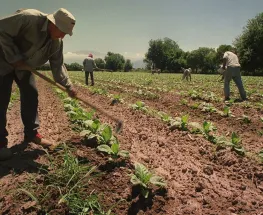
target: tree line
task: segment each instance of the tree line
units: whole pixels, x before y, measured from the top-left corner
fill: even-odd
[[[114,71],[123,71],[127,72],[133,69],[133,66],[130,59],[126,59],[121,54],[110,52],[108,52],[104,59],[100,58],[96,58],[95,61],[96,64],[98,68],[103,69],[108,69]],[[80,71],[83,69],[83,65],[80,64],[76,62],[69,64],[65,63],[65,65],[68,71]],[[51,69],[49,64],[47,63],[37,68],[37,69],[47,71]]]

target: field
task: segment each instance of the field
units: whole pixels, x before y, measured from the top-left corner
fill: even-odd
[[[192,82],[181,81],[182,74],[155,74],[135,72],[95,72],[95,86],[84,86],[84,72],[70,72],[70,76],[80,96],[123,121],[124,126],[120,134],[114,133],[115,123],[106,116],[75,100],[68,98],[66,94],[38,78],[39,99],[40,133],[62,144],[55,152],[48,152],[41,147],[32,143],[28,145],[23,144],[23,125],[20,118],[19,90],[14,86],[8,114],[9,147],[13,149],[14,155],[10,161],[0,162],[0,214],[87,214],[108,215],[113,214],[122,215],[129,214],[168,215],[195,214],[226,215],[230,214],[255,215],[263,214],[263,77],[242,77],[249,100],[244,102],[235,101],[239,96],[236,86],[231,84],[231,99],[227,104],[223,100],[223,84],[216,75],[192,75]],[[52,73],[44,72],[50,78]]]

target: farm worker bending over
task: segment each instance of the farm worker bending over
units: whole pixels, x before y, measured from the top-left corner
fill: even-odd
[[[63,63],[63,39],[66,34],[73,35],[72,31],[75,24],[75,19],[71,13],[65,9],[61,8],[53,14],[46,14],[34,9],[23,9],[16,11],[16,13],[4,18],[0,19],[0,160],[9,159],[12,155],[11,150],[7,148],[8,141],[7,140],[8,133],[6,129],[6,115],[8,106],[10,99],[13,81],[15,81],[20,89],[21,111],[21,115],[24,126],[24,137],[26,142],[33,142],[48,148],[55,145],[52,141],[43,138],[37,131],[39,127],[38,110],[38,93],[33,74],[28,69],[28,67],[34,68],[40,66],[49,61],[55,81],[66,87],[70,96],[74,96],[76,93],[72,86],[68,76],[67,71]]]
[[[230,82],[232,78],[238,88],[242,100],[246,100],[246,93],[244,89],[241,77],[240,67],[239,60],[236,54],[234,53],[237,51],[233,50],[232,51],[234,52],[228,51],[226,51],[223,56],[223,69],[227,71],[224,72],[224,93],[225,99],[226,101],[230,99]]]
[[[88,85],[88,81],[89,75],[90,73],[91,79],[91,86],[94,86],[94,79],[93,72],[94,68],[97,69],[98,69],[98,68],[93,58],[93,54],[90,53],[87,58],[84,59],[83,64],[84,69],[85,73],[85,84]]]

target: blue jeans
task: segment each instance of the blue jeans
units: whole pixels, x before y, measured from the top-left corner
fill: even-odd
[[[227,69],[224,74],[224,92],[225,98],[229,98],[230,96],[230,82],[233,78],[233,80],[238,88],[241,97],[244,101],[246,98],[246,92],[243,85],[241,77],[240,68],[241,67],[227,67]]]
[[[33,74],[29,71],[18,71],[19,74],[17,75],[13,72],[3,76],[0,76],[0,143],[2,147],[7,145],[7,139],[8,133],[6,127],[6,122],[7,120],[6,115],[11,94],[13,81],[17,83],[20,91],[21,113],[22,121],[24,125],[24,132],[25,136],[29,138],[33,138],[36,134],[39,127],[38,110],[38,92],[36,87],[35,80]]]

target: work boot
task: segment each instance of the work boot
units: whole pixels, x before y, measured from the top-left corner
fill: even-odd
[[[32,142],[36,144],[41,145],[43,147],[48,149],[52,151],[52,150],[56,149],[56,148],[59,144],[47,139],[43,138],[42,135],[41,136],[38,132],[32,139],[29,139],[25,138],[27,142]]]
[[[10,159],[12,156],[13,155],[11,149],[10,149],[6,147],[2,147],[4,148],[0,148],[0,161],[4,161]]]

